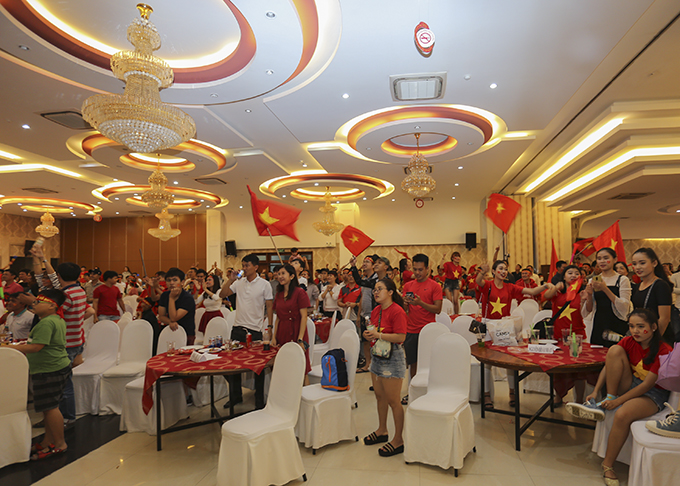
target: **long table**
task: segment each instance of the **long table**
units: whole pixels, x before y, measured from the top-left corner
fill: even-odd
[[[156,401],[161,404],[161,382],[176,380],[185,380],[189,386],[195,386],[201,377],[206,376],[210,377],[210,394],[211,418],[206,420],[172,427],[162,430],[161,423],[161,406],[156,406],[157,442],[157,451],[162,449],[162,435],[172,432],[217,422],[221,423],[240,414],[235,414],[233,401],[231,401],[230,412],[229,416],[222,416],[215,407],[213,382],[214,376],[225,376],[238,374],[248,371],[260,374],[268,367],[272,366],[279,347],[273,347],[268,351],[264,350],[262,344],[257,344],[248,349],[221,352],[218,359],[198,363],[190,360],[190,354],[176,354],[169,357],[166,352],[155,356],[148,360],[146,366],[142,404],[144,412],[148,415],[154,404],[153,390],[155,385]],[[229,379],[230,397],[234,396],[233,382]]]
[[[549,406],[552,413],[554,409],[554,397],[553,378],[554,374],[568,373],[599,372],[604,365],[607,348],[592,348],[587,344],[583,344],[583,351],[577,359],[569,357],[566,347],[560,347],[561,351],[557,351],[552,355],[531,355],[522,352],[517,348],[514,352],[494,346],[487,342],[483,348],[476,344],[471,345],[471,354],[482,363],[480,367],[481,379],[481,417],[485,419],[485,413],[489,412],[514,416],[515,428],[515,447],[517,451],[521,451],[521,436],[536,420],[553,423],[591,429],[595,427],[581,422],[570,421],[540,416]],[[513,411],[494,408],[485,409],[484,402],[485,375],[484,370],[484,365],[488,365],[506,369],[511,372],[515,380],[515,405]],[[548,374],[550,381],[550,395],[544,404],[534,413],[530,414],[520,413],[520,402],[519,383],[529,375],[536,372],[544,372]],[[519,424],[521,417],[529,419],[524,425]]]

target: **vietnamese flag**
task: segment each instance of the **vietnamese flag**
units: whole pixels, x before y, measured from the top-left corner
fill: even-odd
[[[372,244],[374,240],[358,229],[351,226],[347,225],[341,234],[342,241],[346,248],[356,257]]]
[[[277,202],[258,199],[249,186],[247,187],[251,197],[251,204],[254,222],[259,235],[264,236],[286,235],[299,242],[295,229],[295,225],[301,212],[302,211],[292,206],[282,204]]]
[[[548,281],[552,281],[552,279],[557,272],[556,263],[557,265],[558,258],[557,253],[555,248],[554,239],[552,239],[552,249],[550,265]]]
[[[566,300],[571,301],[575,299],[577,295],[580,291],[583,283],[583,278],[579,276],[579,279],[567,286],[566,293]]]
[[[505,233],[507,233],[510,227],[521,207],[521,205],[509,197],[499,194],[494,193],[489,198],[488,204],[484,214],[500,229]]]
[[[609,247],[615,251],[617,255],[617,259],[626,264],[625,253],[623,246],[623,242],[619,227],[619,221],[617,220],[614,224],[593,240],[593,245],[597,252],[598,250]]]
[[[594,238],[587,238],[576,241],[573,245],[572,256],[570,262],[573,263],[574,259],[577,254],[583,255],[585,257],[592,255],[595,251],[591,243],[593,242]]]

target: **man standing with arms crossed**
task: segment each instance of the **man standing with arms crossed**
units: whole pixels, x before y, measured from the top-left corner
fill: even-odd
[[[219,296],[224,299],[236,293],[236,315],[234,325],[232,330],[231,339],[245,343],[247,334],[250,333],[253,341],[262,340],[265,321],[265,306],[267,315],[267,326],[272,327],[273,321],[273,297],[270,283],[258,276],[259,264],[259,258],[252,253],[245,256],[242,260],[242,267],[244,274],[241,278],[237,279],[237,272],[233,272],[222,288]],[[230,399],[223,408],[229,408],[243,401],[241,385],[241,375],[231,375]],[[264,408],[264,373],[255,374],[255,409]]]
[[[404,301],[407,305],[407,314],[408,320],[406,337],[404,343],[404,347],[406,355],[406,363],[410,368],[410,375],[412,379],[417,372],[418,347],[419,335],[423,327],[427,324],[436,321],[436,314],[441,312],[443,296],[441,287],[433,280],[429,278],[429,257],[423,254],[416,254],[413,258],[413,271],[415,280],[407,282],[404,286]],[[402,404],[408,404],[408,395],[402,399]]]

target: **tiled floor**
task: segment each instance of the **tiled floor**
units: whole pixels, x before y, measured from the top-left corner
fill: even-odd
[[[458,478],[454,478],[453,470],[444,471],[436,467],[415,464],[405,465],[402,455],[389,458],[378,457],[377,447],[351,441],[325,447],[315,455],[300,446],[309,486],[358,484],[400,486],[429,486],[449,484],[495,486],[578,486],[601,485],[600,466],[601,460],[590,451],[593,431],[544,423],[536,423],[522,438],[522,452],[514,450],[514,431],[511,417],[489,413],[486,419],[481,419],[478,405],[472,405],[475,418],[477,453],[469,454]],[[34,484],[41,486],[169,485],[208,486],[216,484],[217,461],[220,442],[220,430],[217,424],[164,435],[162,452],[155,451],[155,438],[142,433],[125,434]],[[359,408],[353,411],[359,437],[363,437],[377,427],[377,415],[373,393],[369,391],[370,374],[359,374],[356,379]],[[529,409],[545,399],[543,395],[523,393],[522,402]],[[498,406],[507,406],[507,384],[497,383]],[[616,470],[624,485],[628,467],[617,463]],[[194,412],[194,418],[208,413],[207,407]],[[246,406],[252,406],[252,394],[246,394]],[[304,484],[300,479],[289,484]],[[565,413],[560,408],[558,415]]]

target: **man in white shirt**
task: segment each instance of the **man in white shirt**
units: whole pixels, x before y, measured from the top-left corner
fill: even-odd
[[[246,343],[247,334],[250,333],[253,341],[262,340],[262,334],[265,324],[265,307],[267,315],[267,324],[271,329],[273,321],[273,303],[272,288],[269,282],[258,276],[259,258],[252,253],[245,256],[242,260],[243,277],[237,280],[237,273],[233,272],[222,288],[220,298],[226,298],[236,293],[236,314],[231,339]],[[241,375],[232,375],[230,383],[230,399],[223,407],[229,408],[238,403],[242,402]],[[264,408],[264,373],[255,376],[255,403],[256,409]]]
[[[328,271],[327,284],[319,295],[319,299],[323,304],[323,314],[327,317],[332,317],[334,313],[340,310],[338,303],[338,299],[340,295],[341,286],[337,284],[337,272],[334,270]]]
[[[28,338],[34,318],[34,315],[31,311],[27,310],[27,306],[19,300],[20,293],[8,294],[7,311],[10,312],[6,321],[6,325],[15,340],[24,340]]]

